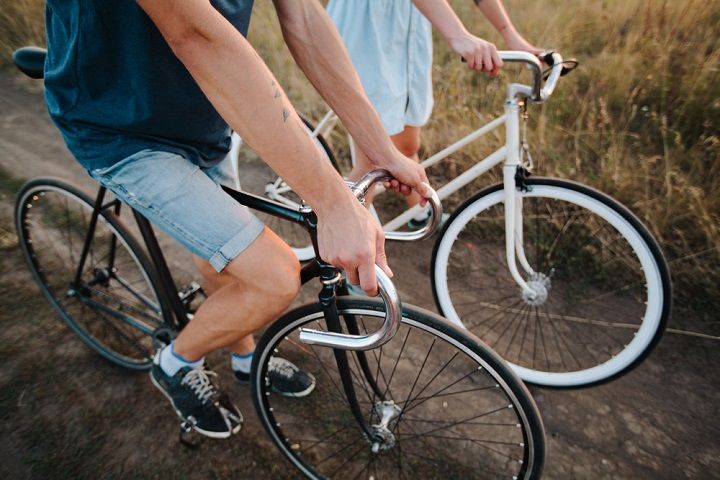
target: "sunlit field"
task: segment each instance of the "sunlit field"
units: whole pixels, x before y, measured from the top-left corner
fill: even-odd
[[[720,305],[716,297],[720,276],[720,105],[720,3],[697,0],[670,1],[652,0],[508,0],[504,1],[519,30],[538,46],[556,49],[581,61],[579,69],[563,79],[548,104],[531,109],[528,132],[537,174],[558,176],[586,183],[611,194],[629,206],[658,237],[669,260],[675,288],[676,308],[691,309],[710,321]],[[424,134],[424,154],[433,153],[501,112],[507,79],[525,78],[513,67],[494,80],[468,70],[436,35],[434,77],[436,102],[433,117]],[[271,2],[257,1],[249,37],[299,109],[317,120],[327,108],[293,63],[282,40]],[[0,65],[7,69],[12,49],[28,44],[43,44],[43,2],[38,0],[8,0],[0,11]],[[429,172],[437,180],[451,176],[498,146],[502,138],[496,134],[470,146]],[[469,0],[454,0],[453,5],[471,31],[504,47],[499,37]],[[477,181],[449,202],[450,207],[479,187],[499,180],[498,170]],[[334,144],[342,156],[346,148],[340,140]]]

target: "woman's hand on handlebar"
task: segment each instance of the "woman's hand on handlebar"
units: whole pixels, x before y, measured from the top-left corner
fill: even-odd
[[[428,188],[429,182],[426,174],[424,168],[416,162],[400,153],[394,146],[389,156],[381,159],[372,161],[374,167],[386,170],[395,178],[389,182],[385,186],[405,195],[409,195],[413,191],[417,192],[422,198],[421,205],[426,205],[426,199],[431,197],[432,193]]]
[[[496,46],[492,43],[468,33],[464,34],[448,40],[453,50],[459,54],[464,60],[469,68],[479,71],[486,72],[493,76],[497,74],[504,64],[498,55]]]

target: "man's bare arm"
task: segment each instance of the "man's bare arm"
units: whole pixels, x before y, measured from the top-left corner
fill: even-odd
[[[274,0],[284,38],[295,60],[308,78],[348,129],[357,145],[376,166],[387,169],[405,184],[418,189],[421,195],[426,196],[421,182],[428,182],[423,169],[399,153],[390,140],[376,112],[367,98],[361,83],[337,30],[322,6],[317,0]]]
[[[354,198],[332,166],[323,160],[314,143],[305,132],[301,122],[278,82],[245,38],[206,0],[137,0],[138,4],[148,14],[176,55],[186,67],[206,96],[229,125],[241,134],[244,140],[315,209],[319,218],[319,239],[321,255],[328,261],[346,269],[351,279],[373,294],[376,288],[374,262],[387,269],[382,232],[369,214]]]

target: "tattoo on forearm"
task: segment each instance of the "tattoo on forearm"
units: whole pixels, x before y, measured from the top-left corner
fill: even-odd
[[[286,122],[289,116],[289,113],[287,109],[285,108],[283,108],[283,113],[282,111],[283,118],[283,122]]]
[[[278,89],[276,89],[274,95],[273,99],[274,98],[277,98],[281,96],[280,90]]]

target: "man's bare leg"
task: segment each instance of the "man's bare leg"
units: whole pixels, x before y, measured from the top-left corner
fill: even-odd
[[[217,272],[207,261],[200,257],[193,256],[193,260],[203,279],[202,286],[204,291],[209,298],[221,289],[236,282],[235,279],[227,271]],[[238,340],[229,346],[232,353],[245,355],[253,352],[255,347],[255,341],[252,334]]]
[[[281,357],[271,357],[267,374],[272,386],[277,393],[291,397],[301,397],[310,394],[314,389],[316,381],[313,375],[300,369],[291,362]],[[250,334],[228,345],[231,353],[231,365],[236,380],[240,383],[250,383],[250,370],[253,354],[256,346],[254,336]],[[219,273],[206,261],[199,257],[194,257],[194,261],[203,278],[203,287],[207,294],[211,296],[235,282],[234,277],[225,271]]]
[[[211,289],[216,289],[199,308],[193,319],[174,341],[174,352],[185,359],[194,360],[201,358],[213,351],[226,346],[251,350],[254,346],[251,334],[279,316],[293,301],[300,287],[299,262],[289,247],[275,233],[267,229],[244,251],[229,264],[221,274],[213,278]]]

